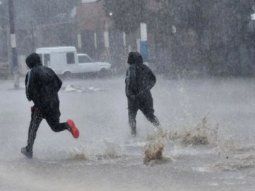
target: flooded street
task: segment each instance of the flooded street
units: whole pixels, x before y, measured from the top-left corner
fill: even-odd
[[[149,143],[155,134],[155,130],[139,111],[137,118],[138,135],[134,138],[130,134],[127,113],[127,103],[124,90],[124,79],[120,78],[79,80],[75,79],[64,81],[62,89],[59,94],[60,99],[61,121],[71,118],[75,121],[80,130],[80,139],[74,140],[69,132],[55,133],[50,129],[45,121],[40,126],[34,148],[34,158],[30,161],[20,154],[20,148],[26,145],[28,126],[30,119],[30,107],[33,105],[26,100],[24,88],[19,90],[12,90],[12,81],[0,81],[0,129],[0,190],[97,190],[102,191],[147,190],[160,190],[164,191],[173,190],[192,190],[197,191],[224,190],[235,191],[240,190],[251,191],[255,190],[255,116],[255,80],[247,78],[219,79],[168,80],[158,76],[158,82],[152,90],[154,100],[155,112],[159,119],[165,134],[163,158],[161,161],[151,161],[148,165],[143,164],[144,152],[145,145]]]

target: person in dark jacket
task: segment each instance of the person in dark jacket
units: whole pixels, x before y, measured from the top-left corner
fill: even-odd
[[[60,123],[60,116],[58,91],[59,91],[62,85],[62,82],[52,69],[49,68],[42,65],[41,60],[38,54],[33,53],[26,58],[26,63],[30,70],[27,74],[25,80],[26,92],[26,96],[29,101],[33,101],[34,105],[31,109],[31,119],[28,133],[28,137],[27,146],[21,149],[22,153],[29,158],[32,158],[33,154],[33,146],[37,131],[42,120],[45,118],[48,124],[54,132],[60,132],[66,130],[70,131],[75,139],[79,137],[79,131],[76,126],[74,122],[70,119],[64,123]]]
[[[136,120],[137,110],[141,110],[146,117],[154,126],[159,127],[160,124],[158,119],[154,114],[153,103],[153,99],[150,91],[156,83],[156,78],[152,71],[151,71],[149,67],[143,64],[143,59],[140,53],[136,52],[130,52],[128,57],[128,61],[129,67],[126,73],[126,77],[125,81],[126,87],[125,89],[128,102],[128,108],[129,124],[131,128],[131,133],[134,137],[136,134]]]

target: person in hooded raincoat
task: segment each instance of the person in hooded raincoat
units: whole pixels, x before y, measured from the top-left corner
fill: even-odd
[[[31,119],[28,134],[27,146],[21,149],[21,151],[26,157],[31,158],[33,157],[33,147],[36,136],[37,131],[42,120],[45,119],[50,127],[55,132],[60,132],[66,130],[70,131],[74,138],[79,138],[79,131],[74,122],[70,119],[64,123],[60,123],[60,116],[58,91],[59,91],[62,85],[62,82],[52,69],[49,68],[42,65],[41,60],[39,55],[35,53],[31,53],[26,59],[26,63],[30,70],[27,74],[25,80],[26,92],[26,96],[29,101],[33,101],[34,105],[31,109]]]
[[[154,126],[159,127],[160,125],[159,121],[155,115],[154,116],[153,99],[150,91],[156,83],[156,78],[150,68],[143,63],[143,59],[140,53],[136,52],[130,52],[128,57],[128,61],[129,66],[126,73],[126,77],[125,82],[126,86],[125,90],[128,102],[128,110],[129,124],[131,128],[131,134],[135,136],[136,134],[136,120],[137,110],[141,110],[146,117]]]

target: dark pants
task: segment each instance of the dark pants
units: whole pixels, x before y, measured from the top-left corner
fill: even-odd
[[[137,111],[139,110],[143,111],[142,112],[145,116],[154,126],[158,127],[160,124],[158,119],[154,114],[153,104],[153,100],[151,94],[149,93],[144,95],[143,95],[133,100],[133,99],[128,98],[128,108],[129,124],[132,130],[135,130],[136,128],[136,119]]]
[[[31,109],[31,119],[28,133],[27,150],[27,151],[32,152],[33,150],[33,146],[37,131],[42,120],[45,119],[51,128],[54,132],[60,132],[68,129],[68,127],[67,123],[60,123],[59,120],[60,116],[60,112],[58,111],[45,112],[43,112],[47,114],[43,115],[42,113],[39,109],[34,106]]]

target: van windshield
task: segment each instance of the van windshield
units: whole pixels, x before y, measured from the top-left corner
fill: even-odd
[[[89,57],[85,55],[79,55],[78,57],[79,63],[87,63],[92,62],[92,59]]]
[[[45,66],[49,66],[50,64],[50,54],[44,54],[44,64]]]

